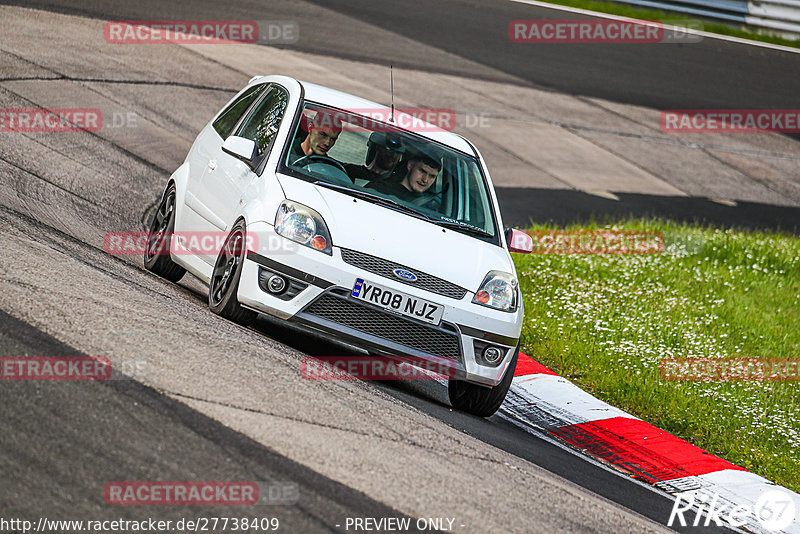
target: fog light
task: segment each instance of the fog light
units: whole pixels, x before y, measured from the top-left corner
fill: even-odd
[[[504,353],[500,348],[492,346],[487,346],[484,350],[482,355],[484,360],[491,365],[497,364],[502,358]]]
[[[280,294],[285,290],[286,286],[286,280],[278,275],[273,275],[268,279],[267,286],[269,291],[274,294]]]

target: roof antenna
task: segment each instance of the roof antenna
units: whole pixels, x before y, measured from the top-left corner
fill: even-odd
[[[394,104],[393,81],[393,67],[390,63],[390,76],[391,98],[391,115],[390,122],[394,123]]]

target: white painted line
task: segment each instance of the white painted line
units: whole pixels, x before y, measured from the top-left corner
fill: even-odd
[[[533,420],[539,426],[546,428],[558,428],[563,426],[620,417],[639,420],[633,416],[600,400],[581,389],[565,378],[556,375],[542,374],[532,374],[513,378],[511,393],[503,407],[507,412],[512,413],[524,420]]]
[[[611,192],[603,190],[586,190],[582,192],[584,192],[591,195],[611,200],[618,201],[620,200],[618,196]]]
[[[731,207],[735,207],[738,205],[736,201],[727,199],[717,198],[709,198],[710,201],[723,205]]]
[[[534,0],[509,0],[512,2],[577,14],[585,15],[598,18],[602,18],[621,21],[635,22],[647,26],[659,26],[668,29],[702,37],[716,39],[741,44],[766,48],[774,50],[800,54],[800,49],[736,37],[729,36],[703,31],[663,24],[637,19],[565,6]]]

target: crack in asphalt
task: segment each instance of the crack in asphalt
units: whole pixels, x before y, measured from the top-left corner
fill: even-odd
[[[87,84],[93,83],[102,84],[158,86],[176,87],[234,94],[238,92],[239,88],[229,88],[167,80],[139,80],[104,78],[78,77],[62,73],[15,53],[0,48],[0,52],[7,54],[36,67],[52,73],[54,76],[32,76],[0,78],[0,82],[27,81],[38,81],[43,82],[62,81],[73,82],[80,85],[86,89],[128,110],[132,109],[128,105],[118,100],[111,95],[104,94]],[[5,86],[4,89],[28,102],[35,103]],[[169,122],[174,126],[178,126],[179,131],[186,129],[181,125],[167,118],[167,122]],[[186,50],[190,53],[199,57],[204,57],[192,50]],[[154,124],[159,124],[151,118],[142,117]],[[146,107],[142,102],[143,107],[158,115],[157,111]],[[180,137],[187,141],[192,142],[194,138]],[[247,74],[234,69],[230,69],[245,75]],[[208,60],[214,63],[222,64],[214,60]],[[121,145],[114,145],[121,149]],[[82,131],[91,132],[81,129]]]
[[[800,201],[800,196],[791,192],[784,190],[779,190],[771,183],[766,179],[751,175],[739,167],[739,166],[725,160],[707,150],[702,150],[706,155],[726,166],[738,172],[759,184],[766,189],[775,193],[780,196],[788,197],[795,201]],[[797,185],[792,182],[791,181],[792,185]]]
[[[520,155],[515,153],[508,149],[502,144],[490,138],[479,136],[485,142],[494,146],[499,150],[500,150],[508,157],[516,160],[526,165],[535,169],[553,180],[558,182],[564,185],[566,189],[577,191],[578,189],[573,185],[554,175],[535,163],[524,158]],[[473,136],[477,136],[475,133]]]
[[[98,204],[94,201],[60,185],[31,170],[27,169],[8,159],[1,155],[0,156],[0,160],[8,165],[41,181],[64,192],[65,193],[83,201],[98,209],[110,214],[115,213],[110,210]],[[18,188],[17,190],[18,194],[22,192]],[[57,152],[56,150],[52,150],[53,152]]]
[[[779,159],[794,161],[800,161],[800,156],[778,152],[759,150],[737,149],[721,145],[698,143],[661,137],[632,134],[626,134],[622,132],[606,131],[601,133],[631,138],[637,138],[641,140],[663,144],[669,144],[700,150],[707,156],[734,171],[739,173],[768,190],[780,196],[788,196],[796,201],[800,200],[797,195],[776,189],[774,185],[761,178],[747,172],[739,166],[724,160],[710,151],[714,150],[744,156]],[[651,127],[635,119],[626,116],[613,109],[607,107],[600,103],[585,97],[578,97],[588,104],[593,105],[617,116],[646,128]],[[598,146],[595,142],[585,136],[580,136]],[[636,165],[642,167],[634,162],[630,162]],[[588,131],[587,127],[582,128]]]
[[[739,149],[721,145],[698,143],[677,139],[655,136],[650,136],[642,134],[592,127],[558,121],[552,121],[544,119],[519,117],[486,113],[486,117],[525,123],[551,125],[571,130],[605,134],[654,142],[664,144],[702,150],[709,149],[750,156],[765,157],[795,161],[800,161],[800,156],[786,153],[758,150]],[[625,118],[643,126],[645,125],[623,116]]]
[[[567,130],[601,149],[658,178],[668,185],[690,196],[685,190],[670,182],[667,178],[586,136],[580,134],[587,132],[604,134],[656,143],[682,147],[699,150],[716,161],[777,195],[790,197],[793,201],[800,201],[799,196],[776,189],[774,185],[745,171],[738,166],[724,160],[711,152],[713,150],[743,156],[800,161],[800,156],[777,152],[734,148],[722,145],[706,144],[662,137],[579,125],[557,121],[535,118],[514,117],[487,113],[485,117],[531,124],[543,124],[559,127]],[[629,117],[620,114],[613,110],[588,102],[595,106],[615,114],[622,118],[644,127],[650,127]]]
[[[27,81],[40,81],[44,82],[59,81],[65,81],[91,83],[125,84],[136,85],[165,86],[170,86],[230,93],[237,93],[238,89],[211,86],[199,84],[166,80],[138,80],[99,78],[94,78],[76,77],[59,73],[54,77],[33,76],[29,77],[12,77],[0,78],[0,82]],[[44,69],[48,68],[34,62],[33,64]]]
[[[120,145],[102,136],[95,132],[78,127],[79,131],[87,134],[95,138],[100,142],[115,148],[124,155],[149,168],[169,176],[172,172],[132,152]],[[49,146],[42,143],[25,132],[16,132],[22,134],[27,138],[38,143],[49,150],[58,154],[95,172],[99,172],[90,167],[86,167],[83,163]],[[34,101],[26,97],[21,94],[6,87],[2,88],[20,99],[32,105],[37,105]],[[15,164],[14,166],[20,168]]]
[[[711,149],[745,155],[800,161],[800,156],[778,152],[757,150],[737,149],[721,145],[698,143],[653,135],[651,136],[629,132],[588,126],[559,121],[547,120],[534,115],[526,117],[527,111],[511,102],[499,98],[490,93],[479,91],[467,85],[454,83],[462,90],[477,95],[508,107],[518,109],[521,113],[515,116],[491,113],[483,113],[484,117],[523,123],[551,125],[572,131],[582,131],[612,135],[695,149]],[[639,121],[634,118],[622,114],[589,97],[570,95],[574,98],[593,108],[599,109],[645,128],[652,129],[651,125]],[[468,114],[476,111],[470,110],[455,109],[457,113]]]
[[[6,206],[0,206],[0,212],[21,219],[27,224],[35,228],[42,228],[57,235],[51,236],[44,232],[36,232],[38,239],[33,240],[49,247],[55,252],[62,254],[99,272],[130,287],[163,297],[173,301],[173,297],[150,287],[121,276],[119,272],[113,272],[84,257],[83,253],[88,252],[92,254],[103,254],[104,259],[135,269],[139,272],[145,271],[131,264],[116,256],[105,253],[88,243],[59,229]],[[67,242],[74,246],[82,254],[71,254],[72,250],[68,250],[64,246]],[[31,238],[29,234],[20,234],[26,237]]]

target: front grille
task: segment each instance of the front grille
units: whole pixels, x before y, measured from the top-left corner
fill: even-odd
[[[378,275],[441,295],[460,300],[466,295],[467,290],[449,282],[429,274],[420,272],[410,267],[381,258],[356,251],[342,248],[341,251],[343,260],[347,263]],[[404,269],[415,273],[418,277],[417,281],[412,282],[396,277],[393,272],[396,269]]]
[[[445,323],[439,328],[422,324],[388,312],[366,305],[348,298],[346,290],[339,290],[325,292],[305,309],[305,313],[342,325],[367,334],[393,342],[422,352],[460,362],[461,356],[459,336],[455,327]]]

